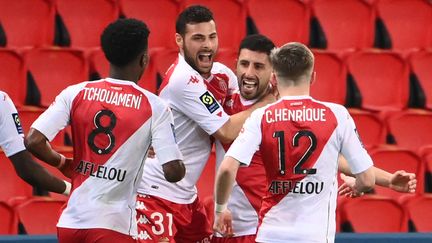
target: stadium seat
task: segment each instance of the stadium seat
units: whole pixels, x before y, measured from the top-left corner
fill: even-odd
[[[410,61],[411,71],[415,74],[425,96],[425,107],[428,109],[432,109],[432,70],[430,66],[432,62],[432,51],[422,51],[414,53],[409,60]]]
[[[174,63],[178,56],[178,50],[174,49],[164,49],[166,50],[161,50],[150,52],[150,62],[144,75],[141,79],[138,84],[143,87],[147,89],[152,91],[152,92],[157,90],[164,77],[166,72],[170,66]]]
[[[425,194],[412,198],[403,204],[409,214],[409,219],[413,222],[416,232],[428,233],[432,232],[432,226],[431,222],[432,214],[432,194]]]
[[[378,15],[382,20],[389,34],[392,49],[397,50],[421,49],[423,48],[430,47],[432,35],[432,5],[428,1],[420,0],[383,0],[377,2],[377,9]]]
[[[22,223],[27,234],[31,235],[38,234],[56,234],[57,230],[56,225],[61,212],[60,211],[65,202],[60,200],[54,200],[50,198],[40,197],[30,199],[16,207],[16,211],[18,215],[19,221]]]
[[[12,50],[4,49],[0,49],[0,90],[6,92],[14,102],[15,106],[19,107],[24,105],[26,96],[27,88],[26,74],[26,70],[23,59],[19,54]]]
[[[320,0],[316,0],[312,2],[313,12],[323,30],[327,43],[327,49],[334,50],[355,49],[372,48],[374,40],[375,16],[375,12],[371,6],[362,0],[334,0],[330,1]]]
[[[219,50],[216,56],[215,60],[225,65],[231,69],[234,73],[236,70],[236,62],[238,58],[238,56],[237,49],[221,49],[223,50]]]
[[[421,110],[407,110],[407,111],[395,113],[388,120],[388,126],[390,134],[394,137],[396,144],[400,147],[405,148],[411,150],[415,152],[420,152],[423,146],[428,146],[432,145],[432,113]]]
[[[109,73],[109,63],[101,49],[96,49],[90,53],[89,58],[90,72],[99,78],[101,78],[108,77]]]
[[[350,114],[354,121],[360,137],[366,149],[370,149],[386,143],[386,128],[383,122],[379,118],[376,114],[364,110],[354,109],[349,109]]]
[[[269,37],[277,46],[279,46],[292,41],[300,42],[306,44],[309,42],[309,32],[310,10],[306,4],[298,0],[272,0],[268,1],[256,0],[247,1],[248,12],[258,30],[258,32]]]
[[[311,87],[311,96],[318,100],[328,101],[344,105],[346,97],[347,91],[347,84],[346,80],[347,76],[347,69],[342,60],[332,53],[314,50],[315,60],[315,64],[314,68],[316,72],[316,78],[314,82]]]
[[[119,10],[116,1],[112,0],[76,0],[72,1],[68,0],[56,0],[57,10],[62,19],[70,38],[70,47],[84,48],[99,47],[100,45],[100,36],[104,28],[110,23],[117,19],[119,15]]]
[[[53,49],[46,48],[42,49],[37,49],[30,52],[26,55],[26,60],[30,71],[41,95],[40,106],[47,107],[52,103],[57,95],[67,86],[88,80],[88,66],[86,61],[83,56],[82,52],[76,50],[64,49]]]
[[[3,151],[0,150],[0,160],[1,182],[2,184],[0,188],[0,201],[6,202],[10,205],[12,204],[13,198],[18,197],[23,198],[32,197],[32,187],[24,181],[17,175],[12,163],[6,156]]]
[[[393,173],[398,170],[405,170],[406,172],[415,173],[417,181],[417,186],[416,193],[420,194],[424,192],[424,165],[421,160],[416,154],[411,151],[401,149],[394,147],[386,147],[373,150],[370,154],[374,162],[374,165],[379,168],[387,171]],[[403,194],[384,187],[376,186],[374,190],[377,195],[385,196],[390,197],[395,199],[399,199]]]
[[[246,9],[243,5],[241,0],[220,0],[216,1],[210,0],[183,0],[184,7],[187,7],[191,5],[198,4],[203,5],[207,7],[213,12],[215,21],[216,23],[219,41],[219,48],[237,48],[241,40],[245,37],[246,33]]]
[[[50,0],[13,1],[7,0],[0,0],[0,22],[5,32],[6,40],[6,47],[17,48],[26,48],[38,46],[52,45],[54,38],[54,28],[55,24],[54,20],[55,12],[55,8]]]
[[[347,200],[344,203],[341,208],[341,213],[343,218],[350,223],[354,232],[359,233],[364,233],[407,232],[408,228],[408,222],[407,215],[403,207],[393,200],[388,198],[375,197],[371,196],[364,196],[359,198]]]
[[[396,53],[373,51],[366,51],[362,52],[357,52],[349,56],[347,60],[348,69],[354,80],[361,94],[361,107],[364,109],[379,111],[388,110],[386,111],[401,110],[407,107],[409,94],[409,71],[408,66],[402,58]]]
[[[424,163],[425,163],[425,192],[427,192],[431,193],[432,191],[432,145],[428,146],[424,146],[421,151],[422,158]]]
[[[0,235],[2,235],[17,234],[18,224],[17,218],[14,210],[9,205],[4,202],[0,202],[0,216],[1,214],[0,221]]]
[[[126,17],[139,19],[145,22],[151,31],[149,38],[149,48],[155,49],[156,48],[176,48],[175,39],[175,25],[180,6],[178,0],[163,0],[153,1],[131,0],[119,0],[120,6],[122,12]]]

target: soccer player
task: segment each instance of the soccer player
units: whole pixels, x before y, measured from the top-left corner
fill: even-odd
[[[225,143],[230,142],[236,138],[245,120],[250,114],[252,110],[269,102],[266,98],[271,98],[272,94],[256,103],[252,108],[229,117],[223,110],[222,105],[228,95],[237,88],[237,79],[231,70],[222,64],[213,61],[218,47],[218,39],[215,22],[211,11],[205,7],[195,5],[187,8],[179,15],[176,24],[176,41],[180,52],[177,59],[168,70],[161,86],[160,97],[168,103],[174,115],[174,127],[180,149],[183,155],[187,172],[184,179],[177,183],[173,184],[168,183],[163,179],[161,169],[156,165],[160,155],[156,152],[156,159],[150,159],[146,162],[142,182],[138,190],[139,195],[137,204],[139,235],[140,242],[207,242],[212,234],[211,224],[209,225],[203,204],[197,197],[196,183],[210,155],[212,141],[210,135]]]
[[[176,182],[182,179],[185,173],[182,157],[175,140],[172,115],[168,106],[157,96],[139,87],[136,83],[140,78],[146,66],[148,58],[148,42],[149,30],[143,22],[133,19],[119,19],[107,26],[101,35],[101,45],[105,55],[110,63],[110,74],[108,78],[90,82],[84,82],[67,87],[58,95],[53,103],[34,123],[26,139],[27,148],[36,156],[45,162],[63,169],[72,178],[72,192],[66,207],[62,213],[57,225],[59,242],[136,242],[137,228],[135,205],[137,187],[141,177],[148,150],[151,144],[159,157],[158,165],[164,173],[164,179],[171,182]],[[74,144],[74,160],[66,158],[52,149],[47,142],[52,140],[59,130],[65,127],[69,123],[71,124]]]
[[[266,194],[263,199],[259,215],[260,223],[257,233],[256,242],[333,242],[335,233],[335,214],[337,190],[337,163],[339,152],[346,157],[350,167],[356,178],[352,191],[356,194],[372,189],[375,183],[375,178],[372,160],[363,147],[355,131],[355,125],[346,108],[340,105],[315,100],[309,96],[310,85],[313,78],[313,68],[314,58],[312,52],[301,43],[288,43],[280,48],[273,50],[270,59],[276,78],[281,99],[277,102],[255,111],[246,122],[239,136],[230,147],[218,171],[216,182],[215,230],[224,235],[233,233],[229,220],[225,215],[228,199],[240,164],[249,165],[254,154],[259,150],[266,171]]]
[[[266,176],[261,156],[258,150],[254,155],[249,166],[239,168],[227,207],[231,211],[232,226],[234,237],[223,237],[219,233],[212,238],[212,242],[221,243],[227,243],[236,242],[238,243],[255,242],[256,230],[258,226],[258,214],[261,204],[261,200],[265,196],[266,188]],[[235,92],[225,103],[224,110],[230,115],[240,112],[248,108],[256,102],[259,98],[265,94],[265,90],[270,80],[272,72],[269,55],[271,51],[275,46],[271,40],[264,36],[258,34],[248,36],[243,39],[239,48],[239,54],[237,62],[236,73],[239,84],[239,91]],[[415,175],[411,173],[407,173],[403,171],[398,171],[392,174],[374,167],[376,176],[376,184],[392,188],[397,191],[406,192],[414,192],[416,185]],[[216,140],[216,157],[217,165],[219,166],[230,144],[222,144]],[[339,169],[342,169],[344,173],[350,174],[349,168],[345,160],[341,157],[339,164]],[[345,184],[341,189],[341,194],[349,194],[352,190]]]
[[[28,183],[34,186],[43,188],[53,192],[60,193],[68,195],[71,187],[70,183],[59,179],[51,174],[44,168],[32,159],[31,155],[26,149],[24,145],[24,132],[20,122],[19,116],[15,106],[9,96],[4,92],[0,90],[0,146],[5,154],[11,161],[19,177]]]

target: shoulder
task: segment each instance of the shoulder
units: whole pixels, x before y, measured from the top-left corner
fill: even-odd
[[[234,78],[236,77],[233,71],[225,65],[219,62],[215,62],[213,63],[212,72],[214,74],[223,74],[227,75],[230,79],[234,77]]]
[[[319,103],[329,108],[332,112],[338,121],[350,120],[350,115],[347,109],[347,108],[342,105],[330,102],[316,101],[315,99],[315,102]]]

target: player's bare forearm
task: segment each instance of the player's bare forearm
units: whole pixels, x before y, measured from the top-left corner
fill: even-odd
[[[355,184],[353,190],[356,192],[365,192],[369,191],[373,189],[375,184],[375,176],[374,169],[375,168],[371,167],[366,170],[365,171],[355,175],[356,179]]]
[[[20,152],[9,157],[17,173],[23,180],[32,185],[43,188],[49,191],[58,193],[62,193],[66,190],[66,185],[64,181],[54,176],[39,164],[33,160],[30,154],[25,150]]]
[[[225,157],[220,166],[217,173],[215,187],[215,197],[216,195],[215,202],[218,204],[226,204],[231,193],[234,182],[237,172],[239,165],[238,161],[231,157]]]
[[[61,155],[52,149],[47,139],[42,133],[37,130],[33,128],[31,128],[24,141],[27,149],[30,152],[36,157],[41,160],[55,167],[56,167],[60,164],[61,160]]]

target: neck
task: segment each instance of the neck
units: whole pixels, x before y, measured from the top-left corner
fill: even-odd
[[[284,86],[279,84],[278,86],[278,90],[281,97],[284,96],[297,96],[310,95],[310,89],[309,87],[304,85],[298,86]]]
[[[136,71],[132,69],[134,68],[129,67],[119,68],[111,65],[110,70],[109,77],[115,79],[126,80],[131,81],[135,83],[137,83],[141,75]]]

